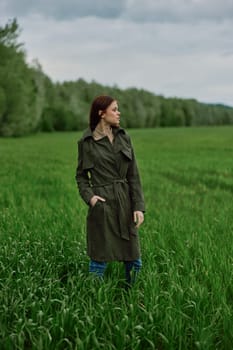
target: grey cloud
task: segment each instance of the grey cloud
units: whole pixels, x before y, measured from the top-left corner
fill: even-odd
[[[157,0],[127,0],[127,8],[124,14],[124,17],[135,21],[148,22],[146,21],[159,22],[180,22],[209,20],[220,21],[233,18],[233,1],[231,0]]]
[[[38,1],[26,0],[1,0],[0,7],[0,12],[5,13],[9,16],[15,16],[15,17],[34,14],[57,19],[62,20],[93,16],[101,18],[120,18],[137,22],[194,22],[207,20],[210,21],[222,21],[226,19],[233,19],[233,0],[142,0],[61,0],[42,0]]]
[[[20,1],[16,0],[1,0],[0,11],[2,12],[4,11],[8,16],[15,17],[27,15],[34,14],[40,15],[46,17],[51,17],[59,20],[70,19],[81,17],[95,16],[105,18],[116,18],[120,16],[124,10],[125,0],[112,1],[108,0],[83,0],[85,1],[79,0],[39,0],[41,1],[23,0]]]

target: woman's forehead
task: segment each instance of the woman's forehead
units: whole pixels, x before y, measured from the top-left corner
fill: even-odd
[[[118,106],[118,102],[116,100],[114,101],[110,104],[111,107],[115,107]]]

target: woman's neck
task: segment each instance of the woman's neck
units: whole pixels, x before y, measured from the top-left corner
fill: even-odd
[[[103,134],[107,135],[112,132],[112,128],[110,124],[107,124],[102,118],[101,120],[97,125],[95,130],[96,130]]]
[[[106,136],[107,136],[112,144],[113,141],[113,134],[111,125],[105,123],[102,119],[97,125],[94,131],[93,132],[93,136],[95,140],[98,140]]]

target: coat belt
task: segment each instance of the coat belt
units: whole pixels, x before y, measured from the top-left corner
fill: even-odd
[[[113,186],[114,196],[116,200],[117,209],[118,213],[118,221],[120,230],[119,235],[119,237],[126,240],[130,240],[130,236],[129,229],[130,218],[128,216],[128,211],[124,209],[125,207],[124,198],[121,198],[121,189],[120,185],[128,182],[126,178],[122,179],[114,179],[112,182],[95,185],[91,186],[94,188],[98,187],[102,187],[111,185]]]

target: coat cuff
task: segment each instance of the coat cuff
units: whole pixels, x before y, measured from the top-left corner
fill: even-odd
[[[145,212],[145,207],[144,202],[135,202],[133,205],[133,211],[138,211]]]
[[[90,203],[89,203],[91,198],[94,196],[94,193],[91,188],[87,189],[81,194],[80,192],[81,196],[87,205],[90,205]]]

